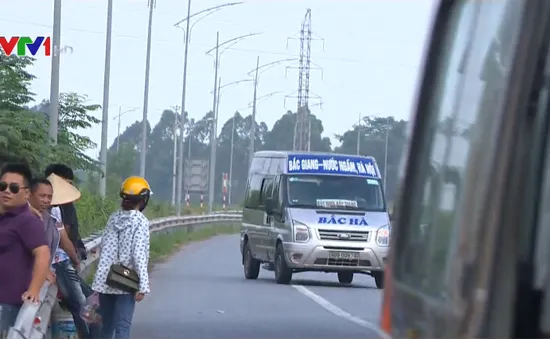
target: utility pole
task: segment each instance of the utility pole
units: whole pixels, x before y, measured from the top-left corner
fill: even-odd
[[[255,140],[255,131],[257,98],[258,79],[259,63],[260,58],[257,55],[257,62],[254,79],[254,84],[252,114],[251,125],[250,129],[249,160],[249,168],[250,168],[254,154],[255,144],[254,146]]]
[[[186,89],[187,81],[188,54],[190,33],[190,31],[191,0],[188,0],[187,13],[186,28],[184,40],[185,40],[184,53],[183,78],[181,106],[181,130],[180,137],[179,158],[178,163],[177,186],[176,211],[177,217],[181,215],[183,180],[183,176],[184,168],[183,170],[184,158],[184,136],[183,129],[185,125]]]
[[[61,18],[62,0],[54,0],[53,37],[52,35],[53,56],[52,54],[51,73],[50,97],[49,132],[49,138],[51,139],[53,146],[57,144],[59,109],[59,91],[60,69],[60,57],[61,51],[60,47],[61,31]]]
[[[235,127],[235,123],[236,113],[234,113],[232,121],[231,145],[230,150],[230,156],[229,175],[229,179],[228,200],[228,204],[231,205],[232,195],[232,179],[233,167],[234,147],[234,141]]]
[[[193,121],[190,120],[188,126],[188,153],[187,157],[189,164],[189,166],[191,166],[192,160],[191,155],[192,157],[191,149],[192,151],[192,138],[194,129],[194,125]]]
[[[361,133],[361,114],[359,114],[359,117],[357,125],[357,139],[356,154],[359,155],[360,155],[360,151]]]
[[[216,115],[215,113],[216,121],[216,125],[217,125],[219,114],[219,108],[221,96],[221,75],[218,80],[217,100],[216,107]]]
[[[235,112],[232,119],[231,143],[230,154],[229,175],[228,203],[231,204],[232,180],[233,165],[234,149],[234,144],[235,124],[236,112]],[[221,77],[220,82],[218,88],[218,97],[217,110],[219,114],[219,106],[221,101],[221,97],[222,89],[229,86],[236,85],[243,82],[247,82],[254,81],[254,79],[245,79],[233,82],[221,86]],[[257,101],[261,100],[260,97]]]
[[[113,0],[108,0],[107,17],[106,42],[105,58],[104,81],[102,116],[101,148],[100,155],[100,160],[102,175],[100,178],[99,187],[99,192],[102,197],[105,197],[106,193],[107,165],[108,124],[109,116],[109,110],[110,78],[111,49],[112,31]],[[117,143],[117,152],[118,150],[119,140]]]
[[[215,162],[216,154],[217,132],[216,120],[217,116],[216,108],[217,108],[217,89],[219,58],[219,32],[218,30],[217,35],[215,51],[215,74],[213,96],[213,109],[212,107],[213,118],[210,136],[211,154],[210,153],[209,175],[209,181],[208,212],[212,214],[213,208],[215,189],[214,187],[215,183]]]
[[[177,174],[177,156],[178,146],[177,148],[178,140],[178,113],[179,107],[175,106],[171,108],[174,113],[173,137],[173,155],[172,178],[172,200],[171,200],[173,207],[176,203],[176,196]]]
[[[123,107],[119,106],[119,112],[116,117],[113,118],[113,120],[117,119],[117,147],[116,149],[118,154],[120,147],[121,125],[121,116],[128,113],[132,112],[138,109],[139,108],[132,108],[124,112],[122,112],[122,108]]]
[[[146,61],[145,75],[144,98],[143,112],[142,125],[142,131],[140,159],[140,176],[145,177],[146,160],[147,142],[147,134],[148,112],[149,81],[150,67],[151,47],[152,33],[153,13],[155,5],[155,0],[149,0],[149,5],[150,11],[149,11],[148,34],[147,38]]]
[[[217,100],[216,107],[215,119],[216,133],[216,137],[217,135],[217,129],[219,117],[219,109],[221,98],[221,86],[222,80],[221,75],[218,80]],[[214,158],[214,163],[215,165],[217,160],[216,158],[217,154]],[[216,139],[216,148],[217,146],[217,137]]]
[[[215,139],[216,141],[215,146],[215,150],[217,151],[217,129],[219,118],[219,108],[221,96],[220,94],[221,92],[221,75],[218,79],[217,101],[216,103],[215,120],[214,118],[215,124],[214,122],[215,128]],[[215,170],[216,166],[215,165],[217,161],[217,152],[215,152],[214,153],[213,164],[214,172],[214,176],[215,174]],[[215,180],[214,181],[214,186],[215,184]],[[219,63],[218,66],[219,68]],[[214,178],[215,179],[215,175]]]
[[[121,110],[121,106],[119,106],[119,113],[117,117],[118,122],[117,125],[117,144],[116,146],[117,154],[119,153],[120,143],[120,139],[121,121],[121,114],[122,116]]]
[[[186,18],[177,22],[174,26],[177,27],[186,20],[186,26],[184,40],[185,44],[184,55],[182,97],[181,122],[181,126],[185,126],[186,119],[185,114],[186,93],[188,52],[191,32],[194,25],[206,17],[216,12],[220,9],[226,7],[242,4],[244,2],[232,2],[208,8],[200,11],[191,15],[191,0],[188,0],[187,13]],[[178,176],[177,199],[176,210],[177,216],[181,216],[181,209],[183,196],[182,192],[184,184],[183,180],[184,168],[184,144],[185,138],[182,131],[180,138],[179,158],[178,165]],[[192,25],[190,25],[190,19],[201,14],[205,14]],[[191,160],[190,155],[187,159]]]

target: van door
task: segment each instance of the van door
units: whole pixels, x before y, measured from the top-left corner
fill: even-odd
[[[258,210],[257,211],[257,220],[258,230],[257,234],[258,238],[258,259],[263,260],[268,260],[267,250],[268,251],[269,242],[268,238],[269,238],[271,223],[271,216],[268,215],[265,210],[265,203],[266,199],[271,198],[273,190],[273,182],[272,177],[265,177],[263,180],[260,193]]]
[[[247,189],[244,203],[242,224],[244,232],[247,234],[249,247],[254,258],[258,258],[260,249],[259,246],[262,216],[264,212],[259,205],[261,191],[265,176],[260,172],[263,158],[255,158],[252,162],[249,177],[247,181]]]
[[[281,190],[280,188],[281,184],[281,178],[283,178],[279,175],[274,178],[273,183],[273,189],[272,198],[275,202],[276,208],[276,212],[271,216],[269,233],[267,239],[268,240],[267,247],[267,255],[269,260],[273,262],[275,255],[275,251],[276,241],[280,232],[285,232],[285,224],[284,211],[282,207]]]

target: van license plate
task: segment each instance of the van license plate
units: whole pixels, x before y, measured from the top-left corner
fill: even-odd
[[[329,259],[346,259],[350,260],[359,259],[359,253],[357,252],[342,252],[338,251],[338,252],[331,251],[330,253],[329,251]]]

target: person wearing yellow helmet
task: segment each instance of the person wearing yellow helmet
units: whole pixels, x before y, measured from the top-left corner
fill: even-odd
[[[151,189],[148,183],[144,178],[136,176],[131,176],[124,181],[121,188],[120,193],[120,197],[122,198],[122,202],[121,206],[123,209],[127,208],[131,209],[135,206],[138,206],[139,211],[142,212],[146,207],[148,203],[150,196],[152,193]]]
[[[110,216],[103,234],[99,261],[95,277],[92,286],[93,290],[99,293],[100,314],[102,318],[102,338],[110,338],[114,337],[122,339],[130,338],[130,330],[136,301],[141,301],[146,294],[150,292],[148,273],[149,250],[150,244],[149,221],[142,213],[149,201],[152,191],[147,181],[141,177],[133,176],[126,179],[122,184],[120,192],[121,202],[121,208]]]

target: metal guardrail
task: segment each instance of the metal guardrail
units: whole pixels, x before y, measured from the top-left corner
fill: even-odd
[[[42,288],[40,294],[40,303],[36,304],[25,302],[20,311],[14,325],[9,331],[7,339],[44,339],[47,333],[52,310],[57,300],[57,285],[46,282]],[[199,226],[209,224],[239,222],[242,217],[241,211],[226,211],[203,215],[196,215],[176,217],[168,217],[151,220],[150,225],[150,229],[151,233],[161,232],[174,228]],[[88,254],[88,258],[80,263],[80,272],[82,272],[96,261],[99,257],[99,249],[101,242],[102,233],[97,233],[83,240]]]

